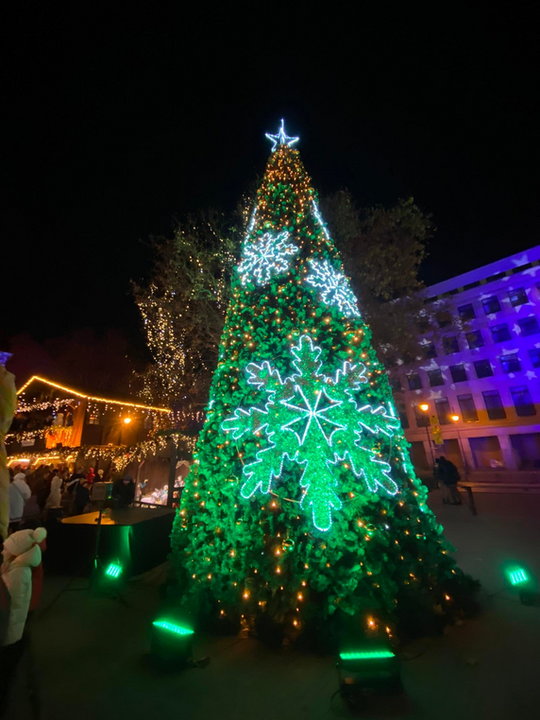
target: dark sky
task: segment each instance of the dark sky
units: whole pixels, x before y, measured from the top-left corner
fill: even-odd
[[[499,11],[490,6],[472,11],[454,3],[434,4],[430,16],[378,2],[375,15],[362,9],[346,14],[342,4],[329,5],[323,17],[315,12],[315,4],[263,5],[256,17],[251,10],[232,12],[230,6],[200,4],[200,18],[187,17],[179,2],[172,11],[157,3],[125,4],[124,10],[73,7],[66,15],[46,4],[25,4],[5,27],[3,102],[3,167],[6,183],[2,255],[13,254],[13,263],[2,267],[2,315],[0,342],[23,330],[41,339],[70,332],[81,326],[122,328],[134,338],[138,321],[130,295],[130,280],[145,273],[150,259],[144,238],[169,230],[173,217],[207,206],[230,210],[264,167],[269,148],[263,132],[274,131],[283,115],[290,134],[301,135],[300,150],[317,189],[324,193],[348,186],[359,203],[389,203],[411,194],[439,228],[423,272],[425,282],[434,282],[536,244],[540,228],[539,194],[538,27],[532,3],[508,3]]]

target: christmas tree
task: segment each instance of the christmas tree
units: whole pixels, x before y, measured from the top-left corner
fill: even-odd
[[[455,565],[440,526],[426,504],[427,490],[415,476],[386,375],[371,345],[371,337],[342,266],[339,253],[320,214],[316,194],[295,146],[299,138],[286,136],[283,121],[277,135],[267,135],[273,145],[232,281],[232,295],[226,318],[204,426],[197,444],[196,458],[173,529],[173,562],[183,585],[183,600],[198,608],[199,615],[217,621],[240,617],[288,634],[302,634],[332,623],[338,617],[362,617],[387,625],[429,627],[430,618],[446,619],[459,610],[472,584]]]

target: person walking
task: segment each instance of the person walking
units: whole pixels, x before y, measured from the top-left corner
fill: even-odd
[[[462,501],[457,487],[460,477],[457,467],[443,456],[438,458],[438,475],[445,489],[445,495],[443,498],[443,504],[461,505]]]
[[[25,504],[30,498],[32,493],[30,488],[26,481],[26,475],[21,469],[14,476],[9,488],[9,505],[10,509],[9,528],[10,533],[16,531],[19,527],[23,517]]]

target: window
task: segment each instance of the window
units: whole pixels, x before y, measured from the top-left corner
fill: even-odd
[[[450,370],[453,382],[462,382],[468,380],[466,370],[464,365],[460,364],[458,365],[454,365],[450,366]]]
[[[391,378],[390,379],[390,383],[392,390],[396,392],[402,390],[402,386],[401,381],[399,377],[393,377]]]
[[[433,342],[430,341],[422,345],[422,347],[426,358],[434,358],[438,355],[437,354],[435,346]]]
[[[508,296],[513,307],[518,306],[524,304],[528,302],[528,300],[526,292],[523,288],[519,288],[508,292]]]
[[[506,324],[502,324],[500,325],[492,326],[491,331],[493,340],[497,343],[505,341],[511,339],[511,334]]]
[[[437,321],[440,328],[442,328],[450,326],[452,322],[452,318],[449,312],[445,311],[437,314]]]
[[[503,368],[504,372],[509,373],[513,373],[521,371],[521,363],[517,352],[507,354],[500,357],[500,361]]]
[[[458,307],[458,312],[461,320],[465,321],[473,319],[476,317],[473,305],[471,304],[467,304],[462,306]]]
[[[517,321],[521,331],[521,335],[526,336],[537,334],[540,330],[538,320],[536,316],[531,316]]]
[[[517,416],[528,416],[535,415],[535,408],[528,387],[524,386],[522,387],[518,387],[510,388]]]
[[[500,311],[501,308],[499,300],[496,296],[492,296],[492,297],[482,300],[483,307],[485,314],[492,314]]]
[[[485,405],[489,419],[494,420],[506,418],[506,414],[498,391],[493,390],[491,391],[483,391],[483,396]]]
[[[436,387],[444,384],[444,379],[442,373],[440,369],[432,370],[427,372],[428,377],[429,379],[429,383],[431,387]]]
[[[472,332],[466,333],[466,338],[469,348],[472,349],[478,348],[483,346],[484,342],[480,331],[474,331]]]
[[[414,390],[421,389],[422,385],[420,377],[418,373],[413,373],[409,375],[408,374],[407,379],[408,385],[410,390]]]
[[[416,423],[417,427],[429,427],[430,423],[429,413],[422,412],[419,408],[415,407],[415,415]]]
[[[491,364],[489,360],[480,360],[474,362],[475,369],[477,378],[481,378],[488,377],[493,375],[493,370]]]
[[[540,367],[540,348],[533,348],[528,351],[531,363],[533,367],[538,368]]]
[[[459,345],[457,336],[447,336],[443,338],[443,346],[445,354],[451,354],[459,352]]]
[[[399,416],[402,427],[405,429],[409,428],[409,422],[405,407],[402,403],[398,407]]]
[[[466,394],[464,395],[458,395],[457,399],[460,406],[462,417],[465,422],[470,422],[478,420],[477,412],[473,397],[471,394]]]
[[[451,412],[449,403],[447,398],[436,399],[435,403],[438,420],[440,425],[448,424],[450,421],[450,416]]]

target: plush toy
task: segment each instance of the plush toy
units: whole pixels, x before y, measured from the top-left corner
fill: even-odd
[[[8,647],[22,639],[29,609],[33,609],[37,606],[41,592],[43,574],[42,567],[42,549],[47,533],[45,528],[40,527],[34,530],[21,530],[9,535],[4,542],[3,555],[4,561],[1,568],[1,578],[9,595],[9,611],[6,632],[1,644]]]

